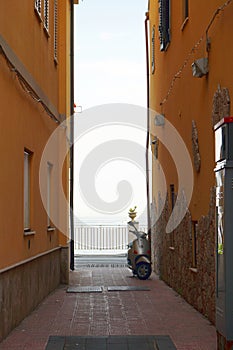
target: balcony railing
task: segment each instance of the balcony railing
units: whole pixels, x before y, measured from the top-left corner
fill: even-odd
[[[127,225],[94,225],[90,226],[86,225],[75,226],[74,239],[75,255],[82,254],[123,254],[127,252],[127,246],[128,242],[132,240],[132,235],[129,236],[128,229]],[[141,226],[139,230],[146,231],[146,226]]]

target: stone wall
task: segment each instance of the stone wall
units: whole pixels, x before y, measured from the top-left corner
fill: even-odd
[[[207,216],[202,216],[197,223],[193,223],[190,213],[187,209],[186,214],[179,226],[171,233],[166,233],[165,229],[171,212],[168,201],[166,200],[162,214],[155,224],[152,229],[152,258],[154,271],[170,286],[174,289],[192,305],[213,323],[215,323],[215,191],[214,187],[211,191],[209,212]],[[192,224],[196,224],[196,263],[194,267],[193,263]]]
[[[47,253],[39,256],[29,261],[16,265],[11,268],[0,271],[0,342],[8,335],[10,331],[18,325],[44,298],[60,284],[61,276],[61,255],[63,255],[63,261],[64,259],[64,252],[59,248]]]

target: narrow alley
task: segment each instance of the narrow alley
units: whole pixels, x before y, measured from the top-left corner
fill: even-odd
[[[0,243],[0,350],[233,350],[233,102],[233,46],[231,42],[233,35],[233,0],[192,1],[188,0],[135,0],[131,1],[87,0],[0,0],[0,88],[1,108]]]
[[[78,345],[76,336],[97,337],[103,341],[107,338],[124,342],[125,336],[156,336],[165,340],[170,338],[177,350],[216,350],[216,331],[214,326],[191,306],[184,301],[181,297],[153,274],[149,280],[141,281],[132,275],[130,271],[124,266],[122,259],[111,257],[110,264],[108,259],[103,259],[91,264],[87,261],[80,266],[76,265],[76,270],[70,273],[70,285],[71,291],[78,287],[103,287],[95,289],[89,288],[90,292],[76,292],[67,293],[67,286],[63,285],[48,296],[31,315],[26,318],[0,345],[1,350],[17,350],[22,349],[26,350],[59,349],[87,349]],[[135,287],[135,290],[120,290],[124,287]],[[105,347],[98,347],[96,342],[92,349],[105,349]],[[133,349],[132,347],[124,347],[122,342],[120,349]],[[49,348],[49,336],[53,346]],[[158,349],[172,349],[169,347],[162,347]],[[135,339],[140,345],[140,337]],[[113,345],[107,349],[117,349]],[[68,345],[63,347],[65,339]],[[145,344],[139,348],[144,349]],[[134,349],[139,349],[135,344]]]

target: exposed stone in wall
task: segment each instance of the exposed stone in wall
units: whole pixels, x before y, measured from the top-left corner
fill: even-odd
[[[200,171],[201,161],[200,153],[199,152],[199,148],[198,133],[196,123],[193,119],[192,122],[192,144],[193,156],[195,169],[198,173]]]
[[[154,140],[152,142],[154,146],[154,150],[153,154],[156,160],[157,158],[158,160],[158,149],[159,141],[157,137],[154,137]]]
[[[62,248],[61,246],[60,263],[60,282],[64,284],[68,284],[69,282],[69,257],[70,259],[69,254],[69,247],[67,246],[63,246]]]
[[[162,255],[163,249],[162,245],[163,239],[162,235],[166,228],[165,224],[167,224],[170,215],[168,208],[168,198],[166,198],[165,204],[164,206],[164,202],[161,197],[161,195],[159,192],[158,199],[158,203],[157,203],[153,200],[151,209],[152,221],[151,235],[152,255],[152,259],[153,269],[160,277],[161,273]],[[158,217],[158,212],[159,214],[162,210],[162,213],[160,217]],[[163,219],[160,218],[162,217]]]
[[[167,284],[173,288],[187,300],[192,305],[208,318],[211,322],[215,323],[215,189],[211,190],[209,215],[201,217],[197,224],[196,229],[197,259],[197,264],[196,269],[192,269],[192,220],[190,212],[187,210],[186,214],[179,226],[171,233],[166,233],[166,227],[171,211],[168,200],[167,199],[162,214],[155,224],[152,230],[152,256],[154,269]]]
[[[222,118],[230,115],[230,97],[229,92],[227,88],[221,88],[220,85],[219,85],[217,90],[214,95],[213,100],[212,120],[212,124],[213,126],[222,119]]]
[[[214,324],[215,320],[215,254],[216,250],[215,227],[215,198],[216,200],[215,188],[212,188],[211,192],[209,212],[207,216],[202,216],[202,218],[198,221],[197,228],[198,245],[197,246],[197,261],[198,275],[200,271],[201,280],[197,288],[197,292],[198,296],[197,303],[198,308],[204,315],[211,316],[210,319]]]

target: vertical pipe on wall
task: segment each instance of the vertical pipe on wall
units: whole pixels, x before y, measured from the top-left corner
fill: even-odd
[[[73,197],[74,189],[74,144],[73,146],[74,140],[74,1],[70,0],[70,116],[71,114],[70,123],[70,140],[71,144],[70,151],[70,239],[70,269],[74,271],[74,214],[73,210],[74,206],[74,195]]]
[[[147,201],[147,216],[148,234],[148,238],[150,246],[151,248],[151,229],[150,198],[150,186],[149,175],[150,177],[149,170],[149,150],[150,130],[150,125],[149,96],[149,82],[150,84],[149,77],[149,58],[148,37],[148,30],[149,12],[146,13],[145,26],[145,34],[146,54],[146,63],[147,83],[147,126],[146,147],[146,181]]]

